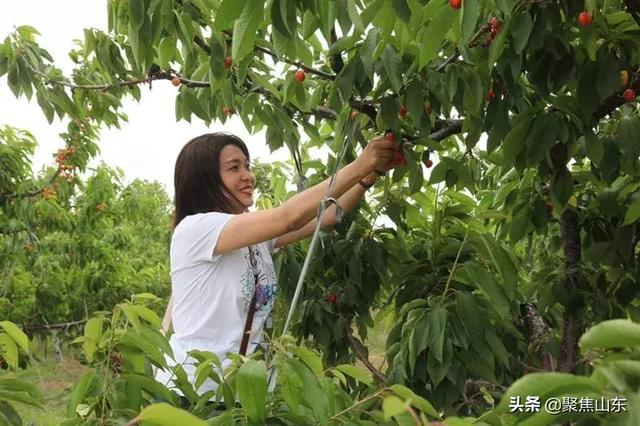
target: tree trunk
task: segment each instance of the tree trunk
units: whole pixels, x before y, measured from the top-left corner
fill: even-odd
[[[581,250],[580,227],[576,213],[569,209],[562,213],[560,221],[562,242],[565,259],[565,279],[564,284],[568,297],[568,303],[565,307],[563,331],[563,337],[560,348],[559,372],[574,372],[578,359],[578,336],[581,334],[583,325],[580,322],[577,313],[579,299],[577,293],[582,276],[581,263]]]

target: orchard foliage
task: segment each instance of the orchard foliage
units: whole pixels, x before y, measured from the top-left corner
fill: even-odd
[[[168,294],[170,287],[166,260],[170,235],[169,197],[159,184],[137,180],[125,186],[122,182],[122,172],[101,164],[86,180],[72,172],[64,176],[63,171],[78,169],[83,162],[84,148],[62,148],[54,158],[58,168],[48,167],[35,178],[31,172],[31,157],[37,143],[29,133],[6,127],[0,130],[0,144],[4,166],[0,175],[0,207],[0,267],[3,272],[0,288],[0,317],[25,325],[33,331],[46,329],[49,325],[85,320],[93,311],[112,308],[117,303],[135,293],[150,292],[163,296]]]
[[[86,309],[111,308],[122,299],[132,267],[96,240],[96,232],[110,244],[131,244],[157,254],[164,234],[161,212],[143,235],[156,235],[155,245],[138,244],[117,231],[128,220],[119,190],[109,186],[114,173],[104,169],[77,199],[71,196],[88,159],[95,154],[101,125],[118,126],[127,116],[120,108],[123,96],[142,97],[140,86],[172,82],[176,89],[176,120],[223,121],[237,113],[251,133],[263,130],[270,149],[289,148],[294,163],[258,166],[262,209],[277,205],[289,196],[284,183],[294,180],[300,189],[328,178],[344,143],[349,162],[370,137],[391,129],[407,161],[332,232],[325,233],[310,269],[295,334],[308,345],[322,348],[325,364],[340,365],[359,357],[382,385],[406,385],[445,414],[478,415],[491,424],[494,402],[504,415],[504,390],[519,377],[533,371],[551,371],[544,388],[561,396],[565,385],[588,382],[568,373],[592,374],[585,392],[637,392],[616,374],[622,368],[633,377],[634,364],[596,369],[578,358],[578,338],[590,324],[614,318],[640,319],[638,300],[640,219],[640,119],[636,94],[640,93],[640,5],[637,0],[392,0],[108,0],[108,29],[88,29],[70,55],[76,65],[70,77],[64,75],[37,42],[37,29],[22,25],[0,45],[0,71],[16,96],[34,97],[50,122],[56,117],[70,122],[57,170],[31,183],[24,160],[35,141],[15,130],[4,129],[2,160],[16,176],[0,174],[4,249],[21,245],[33,226],[45,227],[52,253],[71,243],[52,230],[84,230],[72,238],[80,259],[53,258],[47,265],[63,265],[51,271],[56,283],[74,280],[86,286],[63,286],[97,291],[103,304]],[[366,336],[375,309],[394,317],[387,343],[387,368],[383,373],[367,362]],[[308,247],[305,242],[285,249],[276,259],[283,290],[278,312],[285,312]],[[50,306],[49,317],[76,316],[83,292],[75,296]],[[388,413],[413,413],[394,399],[384,399],[383,412]],[[59,190],[64,203],[52,202],[50,183],[63,174]],[[297,404],[295,386],[282,392],[290,410]],[[108,408],[104,399],[85,412],[102,417]],[[311,148],[329,147],[328,159],[312,158]],[[524,376],[509,389],[539,390],[522,386],[538,376]],[[262,421],[264,412],[248,412],[238,420]],[[375,223],[383,214],[395,223],[395,230]],[[78,274],[68,274],[63,267],[76,261]],[[100,270],[85,251],[109,266]],[[12,256],[3,270],[18,269]],[[43,218],[29,213],[41,206]],[[157,193],[143,186],[138,194]],[[315,422],[329,421],[315,412]],[[531,419],[546,425],[554,419]],[[96,206],[103,205],[105,215],[97,214]],[[633,423],[633,415],[618,420]],[[628,327],[614,322],[606,327]]]

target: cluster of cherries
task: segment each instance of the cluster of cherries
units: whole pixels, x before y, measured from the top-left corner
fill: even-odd
[[[58,150],[55,156],[55,160],[59,167],[63,172],[68,183],[73,180],[74,175],[73,171],[75,167],[71,164],[66,164],[66,160],[73,156],[76,151],[76,147],[70,147]]]
[[[57,197],[56,196],[56,192],[52,188],[46,187],[42,189],[41,193],[43,198],[46,200]]]

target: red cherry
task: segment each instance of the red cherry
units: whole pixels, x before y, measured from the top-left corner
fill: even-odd
[[[425,166],[428,168],[431,168],[433,165],[433,161],[430,159],[429,159],[425,162]]]
[[[578,22],[580,26],[586,27],[591,25],[592,21],[592,16],[589,12],[585,11],[582,11],[578,16]]]
[[[407,164],[406,160],[402,152],[398,150],[394,150],[393,152],[393,156],[391,162],[392,165],[403,165]]]
[[[490,35],[491,39],[494,39],[496,37],[498,30],[497,28],[493,27],[492,27],[490,31]]]
[[[333,294],[330,294],[327,298],[330,303],[336,303],[338,299],[337,295]]]
[[[400,117],[403,118],[405,117],[408,111],[406,107],[405,106],[401,106],[399,113]]]
[[[177,77],[173,77],[171,81],[173,85],[177,87],[180,86],[181,82],[180,78],[176,76]]]
[[[498,30],[500,27],[501,26],[501,22],[495,16],[491,18],[490,22],[490,26],[495,29]]]
[[[495,98],[495,93],[493,89],[491,88],[490,88],[486,95],[486,100],[489,101],[490,101]]]
[[[449,2],[450,6],[454,9],[460,9],[462,5],[462,0],[449,0]]]
[[[389,132],[385,134],[386,141],[387,140],[393,143],[394,139],[394,135],[393,132]]]
[[[228,56],[224,58],[224,67],[227,69],[231,67],[233,63],[232,58]]]
[[[630,89],[625,90],[623,94],[623,98],[624,98],[626,102],[633,102],[636,97],[636,93],[633,89],[629,88]]]
[[[297,70],[295,74],[295,79],[299,82],[304,82],[306,75],[304,70]]]

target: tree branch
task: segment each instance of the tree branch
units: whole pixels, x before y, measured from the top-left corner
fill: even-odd
[[[374,376],[381,385],[387,382],[387,377],[381,372],[373,366],[369,360],[364,347],[362,343],[358,339],[353,336],[352,331],[346,320],[345,325],[346,333],[355,355],[365,366]]]
[[[56,171],[50,179],[48,184],[43,187],[39,189],[28,192],[20,193],[0,194],[0,199],[11,199],[21,197],[29,197],[37,195],[41,193],[45,187],[52,185],[57,177],[59,176],[62,171],[62,167],[60,165]]]
[[[604,99],[593,115],[593,118],[596,123],[601,119],[610,114],[626,102],[620,93],[617,92]],[[640,94],[640,73],[636,72],[634,73],[630,73],[631,82],[628,87],[632,89],[638,94]]]
[[[37,324],[33,325],[23,326],[23,330],[32,332],[35,331],[55,329],[65,329],[71,326],[84,324],[89,320],[84,319],[82,320],[74,321],[65,323],[47,324]]]
[[[454,134],[461,133],[462,131],[462,127],[464,120],[462,119],[455,120],[451,120],[445,121],[445,126],[427,136],[431,139],[438,141],[442,140]]]
[[[276,53],[273,52],[268,49],[258,45],[254,45],[254,51],[261,52],[270,56],[275,59],[276,62],[280,61],[297,67],[298,68],[302,69],[307,73],[316,75],[324,79],[331,80],[335,80],[336,76],[331,74],[326,73],[322,71],[314,69],[310,67],[306,66],[300,62],[288,60],[288,59],[279,57]],[[211,54],[209,46],[205,43],[203,39],[198,36],[194,36],[194,42],[209,55]],[[224,34],[229,35],[225,31]]]

